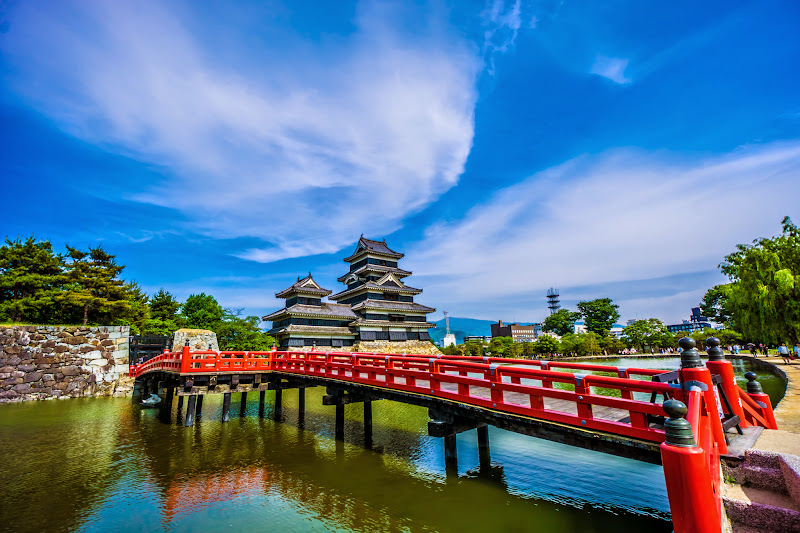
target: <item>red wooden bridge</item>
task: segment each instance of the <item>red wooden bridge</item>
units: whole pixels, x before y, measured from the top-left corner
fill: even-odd
[[[737,386],[730,361],[726,361],[715,339],[709,339],[709,360],[703,365],[691,339],[682,339],[682,367],[677,372],[554,361],[481,357],[406,355],[370,353],[308,352],[228,352],[184,350],[164,353],[130,367],[130,374],[141,384],[143,392],[166,390],[167,408],[175,395],[188,397],[185,424],[189,427],[201,413],[204,394],[224,393],[223,422],[229,419],[231,393],[241,392],[243,408],[249,391],[260,391],[260,413],[264,412],[265,390],[275,390],[275,412],[280,414],[283,389],[299,389],[301,411],[305,405],[304,388],[314,386],[328,387],[322,403],[336,406],[336,437],[343,438],[344,405],[364,401],[365,429],[371,433],[371,401],[385,399],[429,407],[429,434],[445,438],[445,459],[455,461],[455,434],[477,428],[481,453],[488,459],[488,425],[622,456],[663,464],[676,532],[693,531],[721,531],[720,456],[755,427],[776,428],[769,399],[751,377],[747,393]]]

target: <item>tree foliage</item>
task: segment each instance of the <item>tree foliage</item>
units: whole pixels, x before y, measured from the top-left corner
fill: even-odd
[[[581,314],[576,312],[571,312],[566,309],[559,309],[559,310],[545,318],[542,324],[542,330],[548,332],[552,332],[560,336],[575,332],[574,331],[574,324],[581,316]]]
[[[582,301],[577,304],[579,310],[584,319],[587,330],[603,337],[607,336],[614,324],[620,317],[618,310],[619,306],[612,303],[611,298],[602,298],[588,301]]]
[[[213,330],[223,319],[225,315],[225,311],[213,296],[202,293],[190,295],[181,307],[181,313],[185,321],[186,327],[196,329],[204,329]]]
[[[16,322],[46,323],[54,319],[56,298],[60,294],[64,283],[63,258],[54,252],[49,241],[38,241],[32,236],[24,240],[18,238],[13,241],[6,238],[4,246],[0,247],[0,318]]]
[[[724,288],[715,287],[717,293],[711,295],[707,294],[704,300],[714,301],[715,296],[720,309],[728,310],[730,317],[729,324],[751,341],[776,344],[783,342],[797,343],[800,339],[800,229],[786,216],[782,223],[782,234],[773,238],[761,238],[748,245],[738,244],[736,251],[726,256],[719,269],[731,280]]]
[[[666,348],[672,345],[673,339],[666,327],[660,320],[653,318],[643,320],[638,320],[627,326],[623,331],[623,335],[629,342],[633,346],[642,351],[645,347],[656,348]]]

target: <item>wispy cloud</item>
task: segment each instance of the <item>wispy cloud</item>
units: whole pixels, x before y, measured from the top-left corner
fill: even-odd
[[[533,319],[544,311],[544,292],[550,285],[563,288],[650,279],[712,270],[736,244],[778,232],[781,216],[798,213],[796,198],[800,197],[800,141],[745,148],[728,155],[685,160],[668,154],[655,154],[632,150],[617,150],[597,156],[583,156],[535,175],[494,195],[491,199],[472,208],[462,220],[434,225],[422,241],[407,254],[409,266],[427,290],[424,298],[463,316],[484,316],[487,302],[503,302],[505,310]],[[652,309],[653,313],[681,317],[705,287],[685,286],[686,280],[677,282],[673,294],[683,292],[695,299],[667,299],[670,309]]]
[[[625,75],[629,60],[628,59],[614,58],[598,56],[593,65],[590,72],[608,79],[615,83],[623,85],[633,81]]]
[[[515,0],[512,4],[502,0],[489,0],[483,13],[484,25],[484,53],[487,59],[489,73],[494,73],[494,55],[508,52],[513,46],[521,26],[521,0]],[[535,16],[531,28],[535,27]]]
[[[352,34],[323,43],[268,28],[242,28],[235,35],[218,31],[212,12],[205,21],[158,2],[116,3],[86,1],[69,4],[21,4],[0,47],[16,73],[9,82],[37,108],[74,136],[162,169],[163,182],[127,184],[135,200],[175,209],[185,216],[192,230],[215,238],[258,237],[267,245],[239,254],[259,262],[336,251],[368,227],[377,236],[395,231],[404,217],[424,207],[457,182],[471,147],[479,58],[470,44],[440,29],[403,36],[390,24],[405,13],[368,2],[359,5]]]

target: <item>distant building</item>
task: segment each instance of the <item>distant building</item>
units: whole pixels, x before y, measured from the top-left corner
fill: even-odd
[[[533,342],[541,333],[541,324],[537,323],[529,325],[511,324],[505,325],[501,320],[496,324],[491,325],[491,338],[502,337],[511,337],[514,342]]]
[[[580,320],[575,322],[574,327],[574,331],[576,334],[585,333],[589,330],[588,329],[585,324],[586,321]],[[613,336],[620,338],[625,327],[625,326],[620,324],[613,324],[609,332]]]
[[[491,336],[465,336],[464,338],[464,342],[491,342],[492,338]]]
[[[689,320],[685,320],[680,324],[668,325],[666,326],[669,332],[673,333],[682,332],[686,332],[690,333],[698,331],[702,331],[708,328],[712,328],[710,321],[707,317],[703,316],[699,307],[694,307],[691,311],[692,313]]]

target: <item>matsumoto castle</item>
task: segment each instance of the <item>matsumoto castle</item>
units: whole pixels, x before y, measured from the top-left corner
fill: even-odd
[[[331,297],[332,291],[323,288],[309,275],[275,295],[286,300],[284,308],[263,317],[264,321],[272,321],[274,327],[268,332],[278,340],[280,350],[300,350],[317,348],[322,350],[412,353],[438,351],[429,341],[428,329],[436,326],[428,322],[426,316],[436,310],[414,302],[414,296],[421,294],[423,290],[406,285],[403,280],[413,273],[398,267],[398,261],[405,255],[390,249],[385,242],[366,239],[362,235],[353,254],[343,260],[349,264],[349,271],[337,279],[347,287]],[[322,301],[325,297],[336,302]]]

